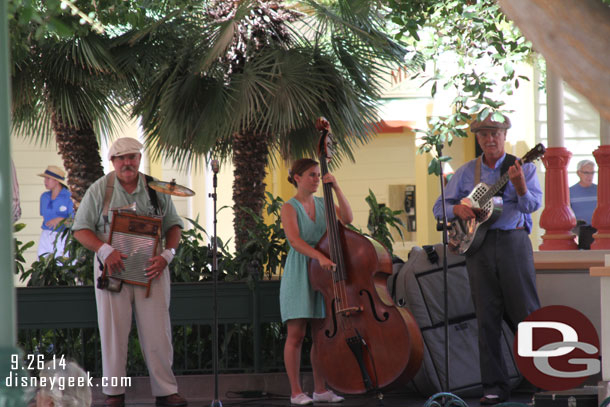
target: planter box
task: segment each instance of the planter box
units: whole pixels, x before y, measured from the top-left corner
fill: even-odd
[[[17,317],[19,334],[26,353],[42,351],[48,353],[65,354],[88,366],[90,370],[99,373],[99,339],[97,333],[97,315],[94,286],[58,286],[54,287],[31,287],[17,288]],[[271,361],[270,357],[281,353],[276,348],[279,344],[262,343],[261,338],[264,324],[280,322],[279,301],[279,281],[260,281],[251,289],[245,282],[219,282],[217,286],[218,308],[218,322],[228,336],[225,340],[239,338],[239,344],[231,348],[226,342],[219,345],[226,358],[238,361],[223,367],[226,372],[252,371],[257,372],[275,370],[282,359]],[[211,357],[209,337],[214,321],[214,285],[210,282],[172,283],[171,288],[170,315],[174,332],[175,369],[182,374],[192,374],[209,373]],[[92,352],[96,353],[95,363],[85,357]],[[233,326],[248,326],[247,330],[234,330]],[[140,367],[134,368],[133,373],[141,373],[143,367],[141,362]],[[270,366],[263,366],[263,361],[267,361]],[[242,353],[251,355],[242,359]],[[135,329],[131,335],[135,337]]]
[[[17,288],[17,312],[18,326],[21,329],[97,327],[97,318],[94,289],[92,286],[58,286],[56,287],[25,287]],[[279,281],[260,281],[252,291],[244,282],[219,282],[217,287],[219,323],[280,322],[279,303]],[[199,282],[197,283],[172,283],[170,312],[172,324],[213,324],[213,282]]]

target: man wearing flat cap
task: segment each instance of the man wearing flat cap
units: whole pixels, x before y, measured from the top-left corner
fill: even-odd
[[[146,298],[146,287],[124,283],[119,293],[103,289],[95,289],[98,314],[98,322],[101,339],[103,374],[105,378],[125,377],[128,348],[128,338],[132,323],[132,308],[136,319],[141,346],[149,372],[152,392],[158,406],[186,406],[188,402],[177,393],[177,382],[172,370],[173,354],[169,313],[170,291],[170,279],[168,266],[172,260],[179,242],[183,226],[169,195],[156,193],[147,184],[147,176],[139,172],[142,144],[134,138],[124,137],[115,141],[109,150],[108,159],[113,163],[114,171],[99,179],[89,187],[77,211],[73,227],[75,237],[87,248],[95,252],[94,271],[95,282],[100,277],[105,266],[109,273],[124,269],[125,255],[108,244],[112,211],[107,209],[126,207],[134,204],[137,215],[151,216],[162,213],[162,234],[165,238],[165,249],[149,260],[145,275],[152,281],[149,296]],[[125,402],[125,387],[107,386],[102,389],[106,397],[104,407],[123,407]]]
[[[542,193],[536,173],[536,166],[531,163],[521,164],[514,156],[505,153],[506,134],[511,125],[509,118],[504,116],[504,120],[496,121],[489,114],[485,119],[473,121],[471,130],[483,152],[481,156],[466,163],[457,170],[447,185],[445,191],[445,198],[447,218],[455,224],[457,220],[472,220],[476,210],[468,196],[477,184],[484,183],[490,186],[494,185],[504,173],[508,173],[509,181],[496,195],[503,199],[503,208],[500,216],[488,229],[480,246],[466,253],[466,261],[478,325],[481,378],[483,386],[483,396],[480,401],[481,405],[492,405],[506,401],[510,395],[510,384],[501,346],[502,322],[505,313],[514,328],[532,312],[540,307],[536,288],[532,246],[528,236],[532,228],[531,214],[541,207]],[[432,211],[437,219],[442,218],[442,202],[439,196]]]

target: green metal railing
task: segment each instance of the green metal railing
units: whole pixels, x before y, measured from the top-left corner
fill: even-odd
[[[18,333],[18,342],[26,354],[43,353],[47,357],[62,355],[75,360],[96,376],[101,376],[101,360],[94,290],[91,286],[76,287],[30,287],[17,289]],[[252,289],[244,283],[222,282],[218,284],[219,350],[219,369],[220,373],[237,372],[270,372],[283,370],[283,344],[285,337],[285,330],[280,320],[279,305],[279,281],[265,281],[259,283]],[[172,322],[174,351],[174,369],[177,374],[203,374],[212,372],[213,285],[207,283],[172,283],[170,314]],[[132,376],[146,375],[146,368],[140,353],[135,326],[130,337],[128,365],[128,374]],[[308,367],[308,356],[304,353],[303,364]]]

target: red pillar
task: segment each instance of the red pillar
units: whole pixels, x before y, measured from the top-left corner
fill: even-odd
[[[569,188],[567,174],[567,166],[572,155],[565,147],[548,147],[542,159],[546,169],[545,186],[545,208],[541,215],[540,222],[540,226],[545,229],[545,234],[542,236],[543,242],[538,249],[543,250],[577,250],[578,247],[575,241],[575,235],[570,231],[576,224],[576,220],[569,203]]]
[[[597,206],[593,214],[592,221],[592,226],[596,228],[598,232],[593,235],[595,240],[591,245],[591,250],[605,250],[610,249],[610,145],[603,145],[593,152],[595,158],[598,166],[598,179]]]

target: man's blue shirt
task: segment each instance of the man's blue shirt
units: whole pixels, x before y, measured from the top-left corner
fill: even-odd
[[[577,220],[584,220],[589,225],[591,225],[592,217],[594,211],[597,205],[597,185],[593,184],[588,187],[584,187],[579,184],[576,184],[569,188],[570,194],[570,204]]]
[[[499,218],[489,229],[509,230],[524,227],[529,233],[532,229],[532,219],[530,214],[540,208],[542,203],[542,191],[536,173],[536,166],[532,163],[527,163],[522,165],[527,188],[526,194],[519,197],[511,181],[507,182],[503,195],[503,210]],[[453,207],[456,205],[474,189],[475,168],[477,159],[474,159],[460,167],[451,178],[445,189],[445,195],[447,219],[451,220],[455,218]],[[480,182],[493,186],[501,176],[501,167],[507,154],[504,154],[496,163],[494,168],[490,168],[483,162],[481,166]],[[442,218],[442,211],[441,198],[439,197],[435,203],[433,209],[434,216],[438,219]]]

